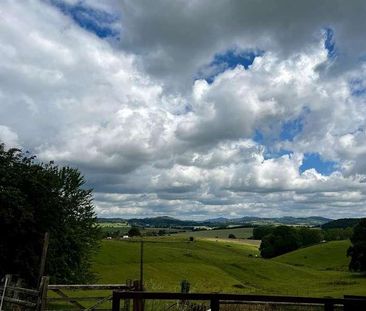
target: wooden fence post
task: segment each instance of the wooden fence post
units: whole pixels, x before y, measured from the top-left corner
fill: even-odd
[[[45,311],[47,307],[47,294],[48,290],[49,278],[48,276],[43,276],[41,279],[39,290],[38,306],[38,310],[41,311]]]
[[[219,300],[217,299],[211,299],[210,305],[211,311],[219,311],[220,307]]]
[[[47,231],[44,236],[43,246],[41,258],[39,274],[38,283],[39,285],[41,282],[41,280],[44,275],[46,262],[48,248],[49,242],[49,234]]]
[[[129,311],[130,309],[130,299],[124,299],[123,310],[124,311]],[[125,284],[126,284],[128,292],[129,291],[133,290],[132,289],[132,281],[131,279],[127,279]]]
[[[118,297],[118,296],[114,294],[112,300],[112,311],[120,311],[120,297]]]
[[[144,311],[144,303],[143,299],[139,299],[135,298],[134,300],[133,298],[133,311]],[[134,291],[139,291],[142,287],[139,280],[135,280],[133,283],[134,289]]]
[[[326,303],[324,306],[324,310],[327,311],[334,311],[334,307],[333,303]]]

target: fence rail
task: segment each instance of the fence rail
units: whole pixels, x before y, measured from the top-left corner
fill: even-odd
[[[23,280],[19,279],[14,281],[15,278],[11,275],[6,275],[4,285],[0,286],[0,294],[1,300],[0,305],[0,309],[6,308],[10,307],[5,304],[13,306],[15,305],[19,307],[35,310],[42,310],[42,305],[44,305],[44,301],[42,299],[42,295],[44,292],[47,285],[48,279],[47,277],[42,277],[40,285],[38,290],[36,289],[25,288],[21,286]]]
[[[47,307],[49,311],[49,304],[56,303],[65,302],[72,306],[78,310],[105,310],[105,307],[100,306],[112,299],[112,295],[111,291],[126,291],[135,290],[137,285],[128,280],[125,284],[92,284],[56,285],[48,285],[48,291],[55,293],[58,297],[46,297]],[[74,296],[70,295],[70,292],[77,291],[101,291],[105,290],[110,292],[103,296],[99,292],[98,296]],[[89,305],[83,304],[86,302],[94,302],[92,305],[88,304]]]
[[[67,285],[61,284],[63,285],[51,284],[53,285],[48,285],[48,290],[125,290],[129,289],[133,286],[132,285],[122,284],[79,284]]]
[[[243,302],[258,303],[296,304],[307,305],[318,305],[323,306],[325,311],[333,311],[336,306],[342,306],[345,311],[351,311],[366,310],[366,297],[329,298],[305,297],[281,296],[253,295],[230,294],[208,293],[181,293],[159,292],[141,292],[143,291],[128,292],[114,291],[112,301],[112,311],[120,311],[120,301],[123,300],[133,299],[135,303],[136,307],[133,307],[135,311],[144,311],[144,300],[158,300],[203,301],[209,301],[210,309],[212,311],[220,311],[220,305],[231,303],[239,303]]]

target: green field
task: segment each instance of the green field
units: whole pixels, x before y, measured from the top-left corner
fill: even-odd
[[[99,225],[103,234],[109,234],[113,236],[114,234],[118,232],[120,236],[127,235],[129,231],[131,228],[131,226],[125,223],[115,222],[117,223],[111,222],[100,222]],[[157,228],[153,227],[146,227],[144,228],[139,228],[140,231],[142,235],[147,236],[151,235],[156,234],[161,230],[165,231],[166,233],[167,234],[172,233],[174,234],[178,232],[186,232],[186,230],[182,229]]]
[[[179,291],[180,280],[187,279],[191,284],[191,291],[198,292],[227,292],[265,294],[274,294],[339,297],[348,294],[364,295],[366,291],[366,278],[347,271],[348,260],[345,255],[349,242],[329,242],[293,252],[271,260],[256,257],[258,250],[256,246],[225,241],[208,241],[199,239],[193,242],[189,242],[182,238],[151,239],[145,242],[145,283],[147,290]],[[101,250],[95,258],[94,269],[100,276],[99,283],[120,283],[128,279],[139,279],[139,250],[140,244],[136,241],[112,241],[102,241]]]
[[[347,271],[348,267],[349,259],[345,255],[347,248],[352,244],[348,241],[333,241],[327,243],[315,245],[311,247],[304,248],[278,257],[272,260],[279,262],[285,263],[296,266],[302,266],[318,270],[325,271],[333,270],[338,271]]]
[[[215,238],[224,239],[228,238],[229,233],[230,234],[234,234],[237,238],[246,239],[252,236],[253,232],[253,228],[231,228],[227,229],[211,230],[191,231],[188,231],[180,233],[175,234],[174,236],[179,237],[189,237],[191,236],[199,238]]]

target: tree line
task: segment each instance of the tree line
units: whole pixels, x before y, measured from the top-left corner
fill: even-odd
[[[263,226],[257,227],[253,229],[253,238],[262,240],[260,247],[261,255],[264,258],[271,258],[297,249],[303,247],[313,245],[319,243],[323,240],[323,236],[320,230],[311,229],[306,227],[295,227],[282,225],[280,226]]]
[[[287,226],[283,225],[279,226],[259,226],[253,229],[253,238],[261,240],[260,250],[262,258],[272,258],[295,250],[299,248],[333,240],[341,240],[350,239],[352,246],[349,247],[345,256],[350,257],[349,270],[359,272],[366,271],[366,218],[357,221],[356,225],[353,227],[348,227],[334,228],[322,230],[315,228],[299,227]]]

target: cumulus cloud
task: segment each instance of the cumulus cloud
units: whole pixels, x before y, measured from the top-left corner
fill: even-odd
[[[357,23],[364,23],[360,16],[364,4],[357,1],[351,6],[341,2],[306,2],[294,5],[291,1],[268,2],[248,1],[213,2],[199,1],[157,1],[152,9],[147,2],[49,1],[30,0],[23,2],[3,1],[0,6],[0,51],[2,58],[0,73],[0,140],[11,146],[21,146],[36,153],[42,161],[51,160],[80,168],[95,191],[95,203],[99,215],[128,217],[166,215],[199,219],[220,215],[232,217],[247,215],[318,215],[338,217],[365,214],[366,176],[365,145],[365,69],[362,58],[365,49]],[[260,51],[251,64],[229,66],[212,63],[215,55],[234,49],[238,51]],[[322,173],[318,166],[302,171],[308,152],[337,164],[330,174]],[[73,13],[77,9],[85,14],[87,20],[95,19],[95,23],[87,24]],[[196,78],[202,68],[212,75],[210,79]],[[102,27],[111,27],[114,35],[105,37]],[[329,41],[334,39],[335,51],[330,52]],[[325,32],[329,28],[335,35],[331,38]],[[113,16],[110,23],[100,17]]]
[[[9,127],[0,125],[0,141],[5,144],[6,147],[11,148],[15,148],[20,147],[20,145],[18,139],[19,139],[17,133],[13,132]]]
[[[352,5],[344,1],[321,0],[321,2],[314,0],[296,3],[290,0],[270,1],[221,1],[213,3],[209,0],[199,1],[175,1],[157,0],[152,8],[149,1],[122,1],[121,5],[124,40],[120,43],[123,48],[143,55],[142,62],[146,70],[152,75],[162,80],[165,84],[174,89],[179,89],[190,86],[194,75],[201,66],[207,65],[216,53],[220,53],[232,48],[275,50],[284,57],[302,51],[319,38],[325,28],[331,27],[334,31],[337,48],[340,52],[338,58],[342,59],[333,66],[333,71],[342,71],[357,65],[358,58],[363,56],[365,49],[364,35],[365,21],[364,17],[365,3],[361,0],[352,1]]]

